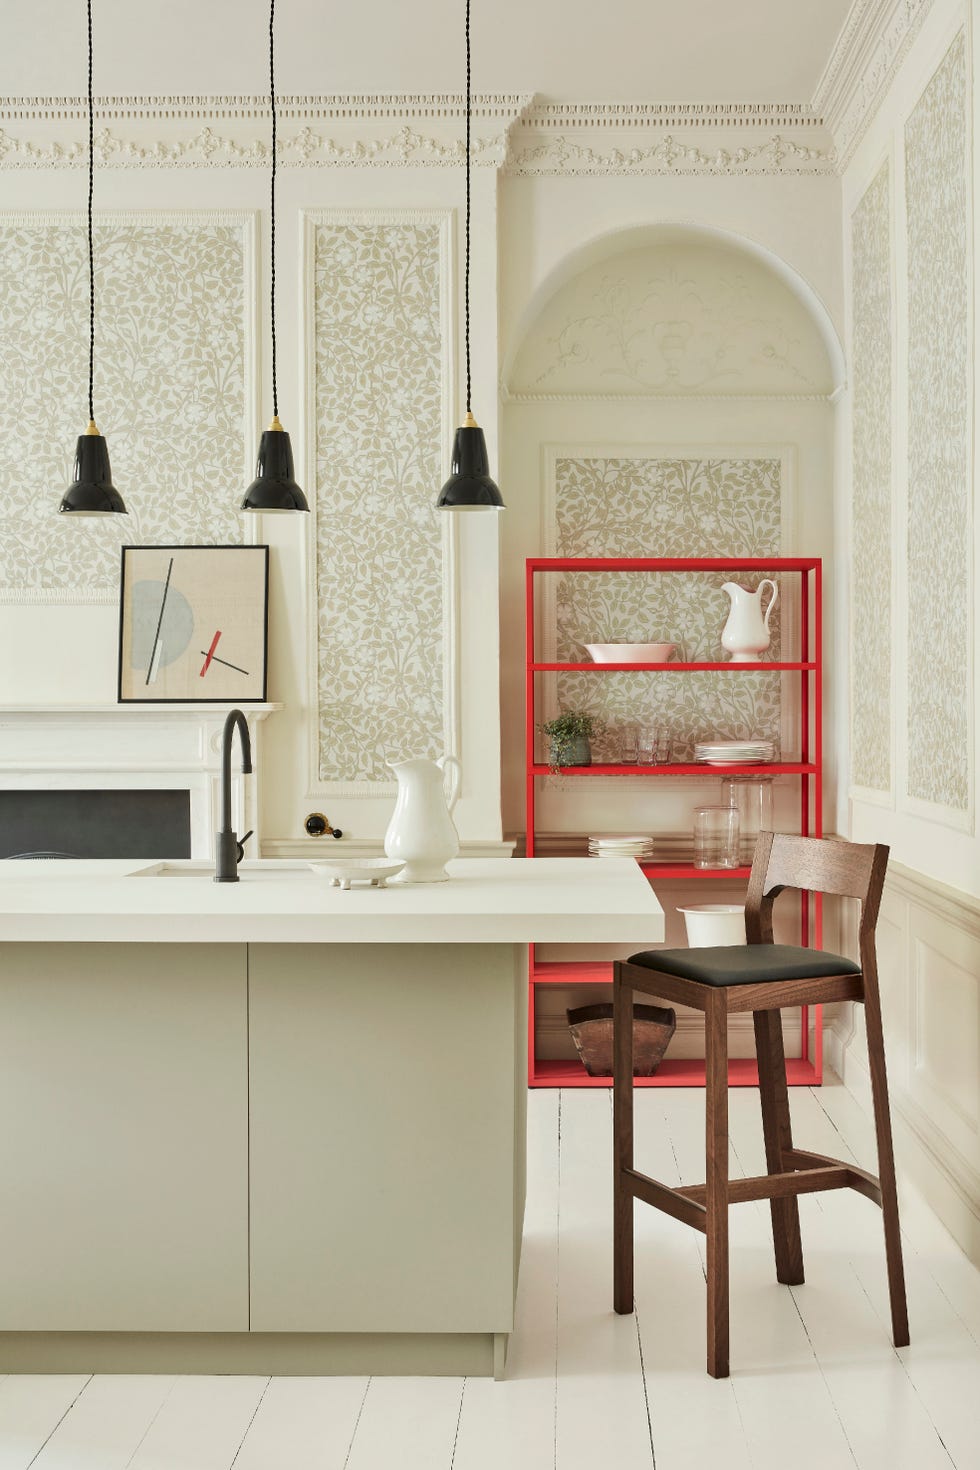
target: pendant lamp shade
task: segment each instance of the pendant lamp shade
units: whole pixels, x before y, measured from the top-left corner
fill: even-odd
[[[471,134],[472,112],[470,21],[471,0],[465,0],[466,113],[465,168],[465,261],[464,284],[466,394],[466,412],[463,424],[455,432],[451,462],[451,475],[442,488],[436,502],[437,508],[452,511],[483,511],[504,509],[504,502],[499,489],[489,474],[489,461],[485,438],[471,411],[470,295],[471,175]]]
[[[273,513],[308,511],[309,507],[303,492],[295,480],[290,439],[275,416],[270,426],[261,436],[256,469],[256,477],[246,491],[241,508],[246,511]]]
[[[275,74],[275,0],[270,0],[269,23],[269,63],[271,126],[270,250],[271,278],[270,305],[273,418],[267,430],[262,433],[258,452],[255,478],[246,491],[240,507],[243,511],[257,513],[309,512],[309,506],[304,493],[295,480],[293,460],[289,435],[282,427],[278,415],[276,314],[276,205],[277,125]]]
[[[484,434],[470,412],[463,423],[455,432],[452,454],[452,473],[443,486],[437,501],[437,508],[457,511],[502,509],[505,505],[499,490],[489,473],[489,461]]]
[[[100,434],[94,422],[90,422],[87,432],[78,437],[73,478],[60,504],[60,512],[84,516],[93,516],[108,513],[127,513],[123,499],[112,483],[108,449],[105,438]]]
[[[107,443],[94,422],[94,393],[95,294],[93,230],[94,157],[93,50],[92,0],[87,0],[88,50],[88,189],[87,232],[89,272],[89,358],[88,398],[89,420],[87,430],[77,440],[73,478],[61,501],[60,512],[83,516],[100,516],[106,514],[127,514],[127,509],[122,497],[112,483]]]

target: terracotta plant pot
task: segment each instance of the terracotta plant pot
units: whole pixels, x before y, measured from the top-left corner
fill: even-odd
[[[567,1010],[566,1014],[574,1043],[589,1076],[611,1076],[613,1069],[613,1007],[611,1003],[601,1003]],[[633,1008],[634,1025],[633,1044],[634,1076],[650,1076],[657,1070],[676,1028],[676,1014],[673,1009],[636,1004]]]

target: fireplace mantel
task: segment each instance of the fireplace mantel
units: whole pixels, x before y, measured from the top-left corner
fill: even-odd
[[[231,704],[161,703],[136,704],[53,704],[28,706],[0,705],[0,789],[41,790],[102,789],[182,789],[190,792],[192,857],[209,858],[213,852],[219,794],[221,731]],[[267,702],[242,705],[252,739],[254,776],[246,783],[236,774],[233,783],[233,808],[236,831],[254,830],[255,838],[250,851],[257,856],[261,843],[259,791],[261,725],[268,716],[284,707],[278,703]]]

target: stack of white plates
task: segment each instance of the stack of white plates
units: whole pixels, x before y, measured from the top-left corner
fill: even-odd
[[[695,746],[695,761],[714,765],[762,763],[772,761],[775,753],[773,741],[759,739],[755,740],[698,742]]]
[[[638,860],[651,860],[653,853],[653,839],[648,835],[591,835],[589,839],[588,848],[590,856],[602,858],[634,858]]]

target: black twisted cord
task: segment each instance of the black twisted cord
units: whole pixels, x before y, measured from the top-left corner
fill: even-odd
[[[277,119],[276,115],[274,30],[275,0],[270,0],[269,43],[270,95],[272,123],[271,141],[272,151],[271,174],[271,243],[270,250],[271,272],[271,346],[272,388],[274,418],[278,416],[276,325],[276,216],[275,212],[277,145]]]
[[[466,400],[467,415],[471,410],[470,315],[470,243],[471,221],[471,54],[470,21],[471,0],[466,0],[465,38],[466,50],[466,168],[465,172],[466,188],[465,215],[465,271],[464,294],[465,324]]]
[[[94,352],[95,330],[95,298],[93,232],[94,152],[93,91],[93,45],[92,0],[88,0],[87,6],[88,28],[88,77],[89,153],[88,162],[89,166],[87,220],[90,299],[90,323],[88,400],[89,420],[94,422]]]

